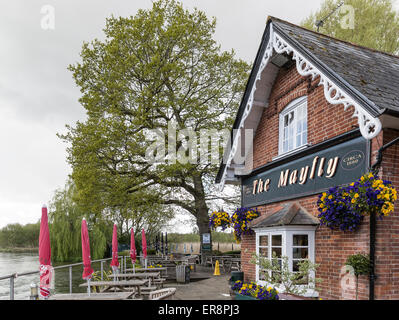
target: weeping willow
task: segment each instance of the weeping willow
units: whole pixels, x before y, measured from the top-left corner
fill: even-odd
[[[52,262],[82,262],[81,241],[81,224],[83,217],[87,221],[90,243],[91,259],[96,260],[109,256],[109,249],[111,245],[114,221],[118,226],[118,237],[119,243],[130,244],[130,228],[134,229],[138,239],[140,239],[141,229],[144,228],[148,239],[154,238],[157,233],[173,218],[174,213],[171,208],[166,208],[152,201],[153,194],[149,192],[138,192],[122,195],[115,202],[112,208],[102,208],[98,203],[99,199],[88,199],[97,203],[88,207],[87,201],[80,202],[75,199],[82,199],[76,196],[77,188],[72,181],[68,181],[64,188],[56,191],[50,204],[49,213],[49,221],[52,256]]]
[[[73,184],[69,181],[64,188],[55,192],[53,199],[50,205],[49,215],[51,247],[52,251],[52,260],[55,262],[73,262],[82,260],[81,241],[81,221],[85,217],[88,224],[91,252],[92,259],[99,259],[103,258],[106,251],[107,243],[107,236],[105,232],[109,227],[106,223],[96,220],[90,215],[82,210],[73,200],[73,196],[74,188]]]

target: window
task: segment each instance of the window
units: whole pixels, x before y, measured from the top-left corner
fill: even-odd
[[[275,254],[280,265],[282,264],[281,259],[283,255],[283,234],[264,234],[266,235],[259,236],[258,255],[264,258],[271,259],[274,253]],[[264,273],[260,269],[259,276],[260,280],[265,281]]]
[[[304,146],[307,144],[307,97],[302,97],[290,103],[280,114],[279,127],[280,127],[279,140],[279,155],[284,154]]]
[[[293,234],[292,253],[292,271],[294,272],[298,272],[299,270],[299,266],[300,262],[309,259],[309,237],[307,234],[299,235]],[[301,279],[301,283],[306,284],[308,283],[308,279],[306,277],[305,279]]]
[[[256,251],[258,255],[268,259],[272,259],[273,251],[276,255],[281,266],[282,257],[287,255],[289,268],[291,272],[299,271],[298,267],[298,263],[306,259],[315,262],[314,250],[315,228],[308,226],[299,226],[295,227],[289,226],[273,228],[260,230],[256,230]],[[267,286],[269,285],[266,281],[264,274],[265,270],[261,270],[258,265],[256,268],[256,280],[259,284]],[[317,296],[316,292],[311,291],[306,294],[308,296]],[[307,279],[303,279],[303,284],[307,284]],[[313,277],[315,275],[309,275]]]

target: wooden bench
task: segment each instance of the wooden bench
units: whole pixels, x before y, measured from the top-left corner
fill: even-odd
[[[166,289],[157,290],[150,293],[148,299],[151,300],[161,300],[171,297],[175,294],[176,290],[176,288],[164,288]]]
[[[163,288],[163,285],[166,280],[166,278],[155,278],[157,279],[153,279],[153,285],[154,283],[157,287],[157,289],[159,289]]]
[[[145,286],[140,288],[141,294],[148,294],[152,291],[158,290],[157,289],[157,287],[155,286]]]

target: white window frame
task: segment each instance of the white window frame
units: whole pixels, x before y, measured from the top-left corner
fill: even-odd
[[[308,146],[308,119],[307,96],[303,96],[293,101],[280,113],[279,118],[279,157],[283,155],[287,155],[295,152]],[[294,111],[294,115],[293,130],[294,134],[293,139],[294,147],[287,151],[283,151],[284,127],[284,117],[290,112]],[[307,137],[306,142],[300,145],[301,146],[296,146],[296,140],[298,120],[297,114],[297,110],[305,105],[305,114],[307,126]]]
[[[311,262],[315,263],[315,234],[316,226],[284,226],[282,227],[268,228],[256,230],[256,254],[259,255],[260,254],[259,245],[259,238],[262,236],[268,236],[268,255],[270,260],[272,256],[271,247],[271,241],[272,235],[282,235],[282,256],[287,256],[290,270],[293,271],[293,235],[308,235],[308,258]],[[260,280],[259,266],[256,264],[256,282],[260,285],[269,287],[271,284],[267,283],[266,281]],[[308,289],[303,296],[308,297],[318,297],[318,292],[312,289]],[[283,291],[283,287],[279,286],[275,287],[279,292]],[[314,271],[309,276],[314,278],[315,276]]]

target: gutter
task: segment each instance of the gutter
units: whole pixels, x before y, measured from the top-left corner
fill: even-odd
[[[370,216],[370,259],[371,269],[369,279],[369,300],[375,300],[375,282],[376,278],[375,269],[375,258],[376,236],[376,215],[373,211]],[[376,163],[372,167],[372,173],[377,174],[382,163],[383,159],[383,152],[387,149],[394,145],[394,144],[399,143],[399,136],[397,138],[380,148],[377,155],[377,159]]]

